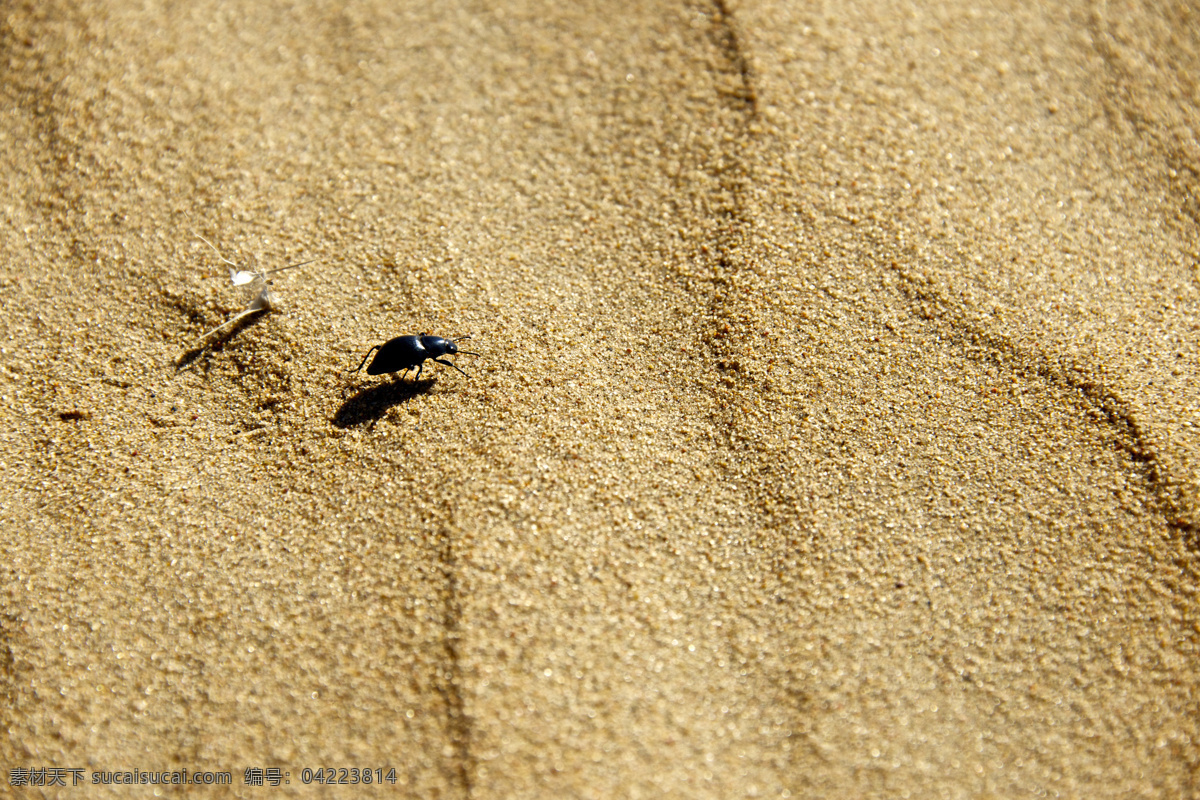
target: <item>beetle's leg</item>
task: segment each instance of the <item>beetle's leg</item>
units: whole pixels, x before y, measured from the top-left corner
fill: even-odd
[[[448,366],[452,367],[457,370],[465,376],[467,376],[467,373],[459,368],[453,363],[439,358],[435,358],[434,360],[439,363]]]
[[[417,372],[414,378],[414,384],[418,380],[420,375],[423,368],[423,361],[417,365]]]
[[[371,348],[363,358],[358,368],[354,372],[360,371],[367,360],[373,352],[381,348],[381,345],[376,345]]]

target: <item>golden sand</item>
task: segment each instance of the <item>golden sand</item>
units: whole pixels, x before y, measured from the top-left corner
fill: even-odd
[[[189,790],[188,796],[260,797],[245,768],[282,768],[288,797],[1195,797],[1200,790],[1200,134],[1200,18],[1186,2],[943,3],[549,3],[274,3],[17,0],[0,17],[0,301],[0,673],[4,793],[17,769],[230,771],[233,787]],[[421,332],[472,336],[467,378],[436,364],[415,384],[348,373],[372,344]],[[248,270],[319,260],[272,277],[277,309],[195,343],[254,299],[197,234]],[[304,784],[304,769],[394,769],[395,783],[334,787]],[[128,796],[128,786],[68,788],[58,796]]]

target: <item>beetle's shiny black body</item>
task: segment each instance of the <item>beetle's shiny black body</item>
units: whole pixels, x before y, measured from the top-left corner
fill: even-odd
[[[449,361],[443,360],[440,356],[460,354],[479,355],[468,351],[460,351],[456,342],[471,338],[466,336],[455,339],[448,339],[438,336],[423,334],[419,336],[407,335],[394,338],[383,344],[372,347],[364,357],[356,372],[361,369],[374,351],[375,357],[367,367],[367,374],[378,375],[401,371],[405,374],[414,367],[418,370],[413,381],[419,379],[424,361],[431,359],[441,364],[452,367],[464,375],[468,374]]]

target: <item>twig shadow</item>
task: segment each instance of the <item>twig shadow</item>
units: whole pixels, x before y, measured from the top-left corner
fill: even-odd
[[[426,394],[434,386],[435,380],[415,381],[408,381],[397,379],[361,390],[345,401],[332,419],[333,426],[344,429],[378,421],[391,407],[407,401],[416,396]]]
[[[268,313],[268,309],[262,309],[233,323],[229,328],[218,335],[206,340],[186,351],[176,359],[175,364],[177,373],[187,368],[206,351],[218,349],[243,330],[256,324]]]

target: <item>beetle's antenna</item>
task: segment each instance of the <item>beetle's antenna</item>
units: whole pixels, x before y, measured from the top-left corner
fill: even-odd
[[[292,268],[308,264],[315,263],[317,259],[296,263],[270,270],[252,273],[248,273],[266,280],[266,276]],[[239,265],[223,257],[215,245],[204,237],[197,233],[195,235],[207,244],[214,250],[219,259],[231,266],[236,267]]]
[[[262,275],[269,275],[296,267],[314,263],[318,260],[314,259],[314,260],[305,261],[266,271]]]
[[[225,322],[201,335],[195,344],[198,346],[213,334],[230,326],[249,315],[257,312],[263,310],[264,306],[251,304],[251,307],[248,307]]]
[[[195,235],[207,244],[214,250],[219,259],[230,265],[236,267],[237,264],[223,257],[218,249],[209,240],[197,233]]]
[[[224,323],[204,333],[197,342],[197,346],[213,334],[236,323],[237,321],[255,313],[272,310],[275,298],[269,287],[264,286],[262,290],[247,307]]]
[[[354,372],[360,371],[367,360],[374,351],[380,349],[381,345],[376,345],[371,348],[363,358],[359,366]]]
[[[455,343],[472,338],[470,335],[468,335],[449,340]],[[456,354],[466,354],[470,355],[479,356],[480,354],[468,351],[463,351],[459,350]]]

